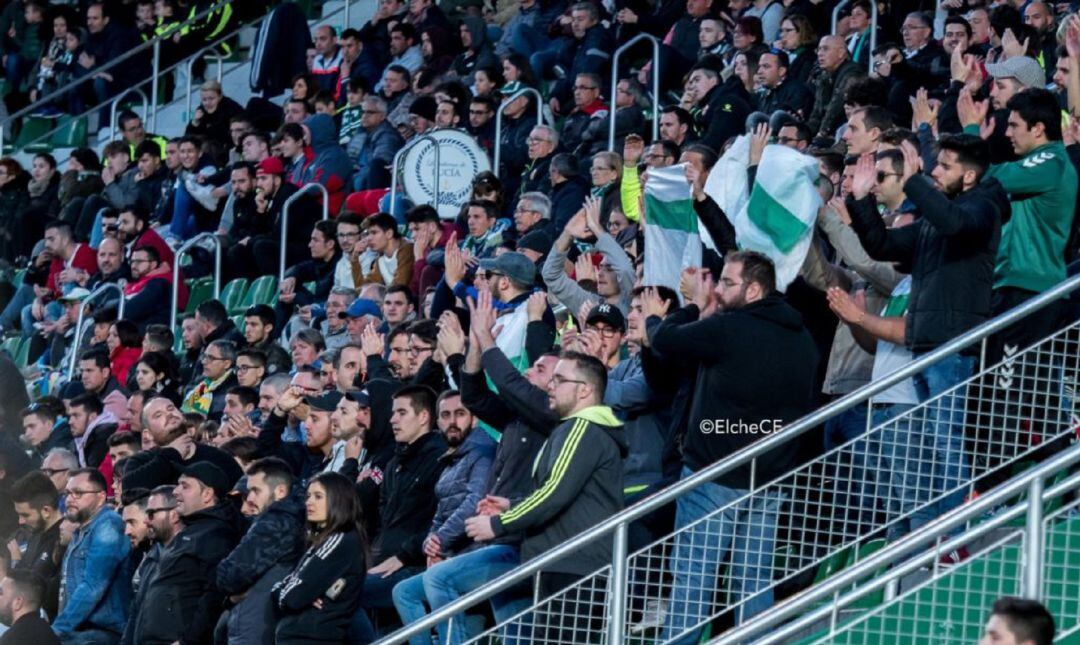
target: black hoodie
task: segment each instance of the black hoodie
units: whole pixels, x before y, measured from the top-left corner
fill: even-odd
[[[237,544],[240,537],[241,518],[230,502],[226,501],[183,517],[184,527],[162,551],[155,576],[148,584],[136,619],[135,641],[143,645],[168,645],[177,641],[186,644],[212,642],[212,633],[220,614],[224,595],[215,585],[216,568]]]
[[[696,376],[683,449],[684,464],[692,470],[697,471],[731,455],[812,411],[814,402],[817,349],[799,313],[776,294],[736,309],[711,315],[700,320],[698,306],[690,304],[670,314],[654,328],[650,324],[650,344],[653,351],[669,359],[696,361]],[[795,452],[788,447],[771,451],[757,460],[756,483],[766,482],[789,471],[794,462]],[[745,465],[720,476],[715,483],[737,489],[750,489],[750,465]]]

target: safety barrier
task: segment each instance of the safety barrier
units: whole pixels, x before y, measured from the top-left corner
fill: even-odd
[[[215,258],[213,295],[215,299],[219,298],[221,289],[222,241],[221,237],[214,233],[204,232],[193,237],[182,244],[176,251],[174,255],[170,318],[171,327],[175,327],[177,320],[179,297],[181,262],[182,257],[193,247],[205,241],[213,242]]]
[[[868,64],[868,73],[872,74],[874,70],[873,59],[872,53],[876,47],[877,39],[878,15],[878,7],[876,2],[871,2],[871,20],[869,28],[870,32],[870,36]],[[836,35],[840,13],[852,0],[842,0],[834,6],[831,17],[831,33]]]
[[[279,267],[278,283],[279,285],[284,281],[286,268],[288,221],[290,208],[301,196],[314,191],[320,192],[322,196],[322,220],[329,219],[329,193],[325,187],[317,183],[311,183],[305,185],[287,199],[282,207],[281,222]]]
[[[126,281],[121,281],[117,283],[103,283],[93,290],[80,304],[72,343],[73,343],[67,374],[68,379],[72,378],[78,359],[78,348],[82,336],[85,319],[85,307],[101,295],[112,290],[117,291],[119,299],[117,319],[122,319],[125,306],[125,300],[123,290]]]
[[[399,643],[459,614],[468,608],[535,575],[548,565],[570,555],[582,546],[605,536],[611,536],[614,541],[612,564],[601,572],[613,578],[605,607],[607,616],[605,632],[610,643],[625,642],[622,626],[627,606],[628,554],[626,534],[629,523],[657,510],[696,488],[738,468],[748,468],[751,474],[751,489],[760,486],[754,479],[757,459],[777,448],[792,448],[788,444],[810,430],[880,393],[975,344],[1080,288],[1080,276],[1074,276],[1042,294],[946,343],[937,349],[915,359],[903,368],[823,407],[767,437],[739,451],[727,459],[705,468],[613,516],[493,581],[391,635],[388,642]],[[835,530],[826,525],[821,531],[824,536]],[[840,447],[849,449],[857,440]],[[841,540],[851,533],[839,532]],[[819,554],[810,554],[813,563]],[[580,591],[582,587],[576,586],[571,591]],[[810,562],[802,560],[803,568]],[[838,449],[829,454],[839,455]],[[794,568],[801,562],[797,559]]]
[[[117,96],[111,101],[109,129],[110,131],[110,141],[115,140],[118,127],[117,120],[118,107],[127,96],[134,94],[141,98],[143,118],[147,118],[149,102],[145,93],[137,87],[133,87],[126,90]]]
[[[216,61],[217,71],[216,76],[216,80],[220,83],[223,77],[223,66],[226,57],[215,51],[218,44],[215,44],[201,49],[189,58],[186,63],[186,72],[185,115],[188,120],[191,120],[192,114],[191,106],[192,98],[193,69],[195,62],[204,57],[211,58]]]
[[[651,72],[653,89],[652,94],[652,136],[651,141],[658,141],[659,137],[660,57],[660,41],[652,35],[642,32],[615,50],[613,56],[611,78],[611,86],[609,115],[608,152],[614,151],[614,147],[616,127],[616,96],[618,80],[618,62],[621,54],[641,40],[649,40],[653,51]]]

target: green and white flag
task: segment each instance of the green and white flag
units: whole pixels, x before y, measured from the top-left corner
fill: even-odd
[[[517,369],[522,374],[530,365],[528,357],[525,349],[526,331],[528,324],[527,304],[523,301],[513,310],[498,316],[493,327],[496,345]]]
[[[645,239],[644,284],[652,286],[667,286],[678,292],[681,270],[687,266],[701,267],[701,248],[697,216],[693,207],[691,188],[685,178],[685,163],[665,168],[649,168],[645,191]]]
[[[808,251],[817,214],[823,201],[815,185],[819,172],[817,159],[785,146],[773,144],[766,146],[757,169],[754,186],[748,190],[746,172],[750,139],[744,135],[735,142],[710,174],[705,190],[729,216],[736,232],[736,243],[740,249],[757,251],[771,258],[776,265],[777,288],[782,291],[796,278]]]

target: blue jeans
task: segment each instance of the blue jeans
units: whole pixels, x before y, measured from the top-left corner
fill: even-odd
[[[834,506],[842,517],[845,540],[858,538],[873,530],[876,501],[876,470],[878,446],[873,437],[865,437],[867,430],[867,411],[864,405],[858,405],[828,420],[825,425],[824,448],[826,452],[854,440],[855,441],[843,449],[843,453],[834,458],[836,465]]]
[[[353,617],[349,632],[349,642],[370,643],[378,639],[381,635],[372,622],[368,615],[366,610],[393,609],[392,590],[400,582],[421,572],[418,567],[405,566],[387,577],[371,574],[366,576],[359,607]]]
[[[916,510],[910,521],[910,530],[915,530],[961,505],[965,496],[965,489],[971,478],[971,467],[965,449],[964,429],[967,387],[961,387],[933,402],[927,411],[922,431],[930,442],[932,453],[929,494],[930,498],[941,498]],[[954,355],[935,364],[913,377],[920,403],[944,393],[972,376],[975,363],[975,357]]]
[[[24,283],[16,290],[11,299],[0,315],[0,327],[6,330],[14,329],[14,325],[17,320],[21,321],[22,312],[24,308],[33,303],[35,296],[33,286]]]
[[[62,645],[114,645],[121,641],[121,635],[112,632],[101,630],[85,630],[70,634],[61,638]]]
[[[538,28],[521,24],[514,26],[510,34],[510,46],[512,50],[528,58],[532,57],[533,55],[550,47],[551,41],[542,28]],[[534,71],[539,71],[534,68]]]
[[[749,492],[706,482],[677,500],[676,527],[679,531],[672,552],[673,590],[661,641],[667,642],[678,637],[677,643],[697,643],[701,626],[712,614],[720,566],[730,557],[728,581],[730,604],[741,603],[736,611],[736,622],[740,623],[769,608],[773,603],[772,576],[776,534],[782,493],[760,492],[735,504]],[[694,473],[684,466],[682,473],[684,479]],[[693,529],[680,530],[693,523]]]
[[[881,447],[881,457],[877,470],[882,476],[879,492],[886,496],[888,507],[888,525],[885,537],[891,541],[901,537],[910,531],[911,514],[928,502],[930,485],[929,466],[932,461],[932,455],[918,424],[913,422],[907,413],[915,406],[911,404],[888,404],[876,407],[873,413],[873,427],[888,424],[877,430],[877,440]]]
[[[423,574],[423,588],[432,610],[445,606],[515,568],[520,564],[519,547],[511,545],[491,545],[473,551],[461,554],[433,566]],[[529,606],[530,600],[527,588],[515,587],[490,597],[490,602],[496,622],[501,624]],[[476,634],[468,634],[466,622],[460,617],[453,620],[451,626],[444,623],[438,625],[440,643],[461,643]],[[511,642],[506,634],[499,634],[505,644]]]

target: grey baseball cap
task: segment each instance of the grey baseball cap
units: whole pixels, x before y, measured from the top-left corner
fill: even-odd
[[[501,274],[523,285],[530,286],[534,283],[536,274],[536,267],[533,261],[523,254],[518,252],[506,252],[494,258],[485,259],[480,261],[480,268],[487,272]]]
[[[996,79],[1003,79],[1010,78],[1014,79],[1026,88],[1034,87],[1041,88],[1046,86],[1045,72],[1035,59],[1024,56],[1010,58],[1000,63],[986,65],[987,73]]]

